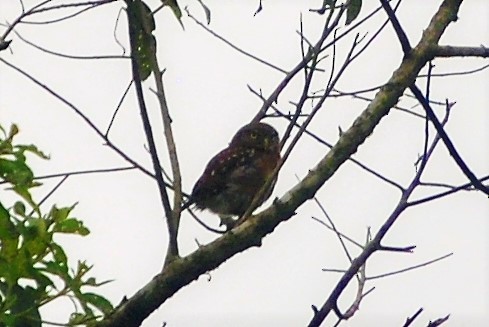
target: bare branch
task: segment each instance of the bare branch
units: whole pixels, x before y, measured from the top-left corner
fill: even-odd
[[[488,195],[489,195],[489,188],[480,182],[479,180],[469,168],[465,162],[458,153],[450,139],[446,133],[442,125],[431,108],[428,102],[420,91],[415,84],[410,85],[410,89],[419,101],[423,106],[426,112],[428,117],[433,124],[438,134],[442,139],[450,154],[452,156],[456,163],[465,175],[471,182],[473,186]]]
[[[154,175],[130,157],[114,144],[108,140],[108,139],[96,125],[78,108],[70,102],[46,85],[23,70],[17,67],[0,57],[0,61],[9,67],[13,69],[46,91],[57,99],[63,103],[76,113],[89,126],[101,139],[105,141],[108,146],[118,154],[125,160],[138,169],[150,177],[154,178]]]
[[[434,49],[435,57],[472,57],[489,58],[489,48],[482,45],[478,47],[465,47],[459,46],[461,47],[453,46],[439,46]]]
[[[444,192],[429,196],[416,200],[411,201],[406,205],[411,206],[413,206],[428,202],[437,199],[450,195],[462,190],[470,190],[473,184],[470,182],[454,188]],[[481,183],[489,180],[489,175],[486,176],[479,179]]]
[[[320,209],[321,211],[329,222],[332,229],[335,233],[336,234],[343,249],[350,263],[353,261],[353,260],[347,248],[342,235],[337,229],[334,223],[327,213],[324,207],[323,206],[315,196],[313,199]]]
[[[405,325],[404,323],[403,327],[409,327],[414,320],[422,313],[423,309],[424,308],[420,308],[412,317],[408,317],[406,320]]]
[[[273,69],[285,74],[288,72],[279,67],[248,52],[240,48],[232,43],[206,26],[194,17],[190,12],[186,6],[185,9],[188,17],[192,19],[195,23],[213,36],[220,40],[238,52],[244,55]]]
[[[108,135],[117,115],[118,112],[131,87],[133,82],[133,80],[131,80],[128,84],[120,100],[115,109],[107,128],[104,136],[108,138]]]
[[[73,3],[63,4],[45,7],[42,7],[52,0],[46,0],[39,3],[28,10],[22,9],[22,14],[17,17],[8,27],[4,33],[4,34],[0,36],[0,44],[3,44],[8,36],[14,29],[18,24],[22,23],[25,18],[32,15],[49,11],[56,10],[64,8],[68,8],[86,6],[93,7],[116,1],[117,0],[106,0],[92,1]]]
[[[85,175],[85,174],[102,173],[115,172],[131,170],[137,169],[137,167],[131,166],[127,167],[121,167],[111,168],[97,169],[85,170],[69,172],[59,173],[47,175],[39,176],[35,177],[36,180],[46,179],[60,177],[66,176]]]
[[[484,70],[488,68],[489,68],[489,64],[487,64],[480,67],[474,69],[461,71],[457,72],[437,73],[435,73],[431,74],[431,77],[437,77],[456,76],[460,76],[472,74],[483,71]],[[429,75],[421,74],[420,73],[419,77],[426,77]]]
[[[56,190],[58,190],[61,185],[67,180],[69,176],[67,175],[66,175],[41,199],[38,204],[38,206],[41,206],[48,198],[54,194]]]
[[[173,222],[173,213],[170,204],[165,184],[160,167],[160,163],[148,114],[145,102],[140,75],[140,68],[136,56],[138,44],[136,26],[140,25],[146,28],[147,20],[140,0],[127,0],[129,5],[133,4],[134,10],[127,10],[129,32],[131,48],[131,52],[132,74],[135,87],[141,116],[155,174],[161,200],[166,218],[170,241],[167,258],[178,257],[178,245],[176,241],[177,231]],[[152,69],[155,70],[155,63],[152,59]],[[151,52],[154,54],[154,47]],[[149,31],[152,29],[145,29]]]
[[[336,93],[330,95],[330,97],[337,98],[337,97],[350,96],[355,99],[363,100],[364,101],[368,102],[372,101],[372,98],[371,98],[364,96],[359,95],[354,92],[345,92],[335,89],[336,90],[332,90]],[[426,116],[417,113],[412,110],[405,108],[402,107],[398,105],[396,105],[391,108],[397,110],[404,112],[415,117],[424,119],[425,117]],[[358,91],[361,93],[364,91]]]
[[[438,319],[432,322],[430,320],[430,323],[426,326],[429,327],[437,327],[441,325],[449,319],[450,315],[448,315],[446,316]]]
[[[394,271],[387,273],[371,276],[370,276],[365,279],[370,280],[396,275],[405,272],[413,270],[419,268],[424,267],[429,265],[447,258],[453,255],[453,253],[449,253],[440,257],[427,261],[417,265],[412,266],[402,269]]]
[[[337,233],[343,238],[347,240],[361,249],[365,248],[362,245],[351,238],[335,229],[331,226],[327,224],[323,221],[315,217],[311,217],[311,218],[327,228]],[[344,272],[344,270],[341,271]]]
[[[389,1],[385,0],[380,0],[381,3],[388,16],[399,39],[404,54],[407,55],[409,54],[412,48],[406,34],[402,28],[400,23],[394,11],[391,7]]]
[[[20,40],[42,52],[56,56],[69,59],[86,60],[112,59],[130,59],[130,56],[116,55],[87,55],[83,56],[75,55],[65,54],[47,49],[36,44],[28,40],[21,36],[18,32],[14,31],[14,32]]]
[[[314,47],[310,48],[303,58],[301,62],[296,65],[285,77],[263,103],[261,108],[252,120],[256,122],[261,120],[265,116],[267,111],[273,103],[277,101],[279,96],[296,74],[306,68],[313,58],[316,58],[324,50],[323,45],[326,39],[338,25],[339,21],[346,9],[344,5],[339,11],[335,19],[330,23],[333,12],[332,10],[326,21],[322,33]]]
[[[345,320],[350,319],[355,313],[355,312],[359,310],[360,304],[364,297],[373,291],[376,288],[372,288],[365,293],[363,291],[365,286],[366,280],[366,261],[363,266],[361,266],[358,272],[357,277],[358,284],[356,298],[350,306],[339,318]],[[371,241],[370,236],[370,229],[367,233],[366,245]],[[336,314],[340,312],[335,310]]]
[[[378,249],[379,251],[396,252],[401,252],[412,253],[416,246],[399,247],[395,247],[385,246],[380,245]]]

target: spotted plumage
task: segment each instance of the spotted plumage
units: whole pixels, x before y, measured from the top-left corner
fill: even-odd
[[[232,139],[230,145],[213,157],[207,165],[202,175],[196,183],[191,194],[191,199],[198,209],[207,209],[220,215],[242,216],[251,204],[254,197],[264,184],[276,167],[280,158],[278,134],[274,128],[267,124],[261,123],[252,123],[241,128]],[[258,205],[262,204],[271,194],[273,187],[274,182],[270,188],[259,201]]]

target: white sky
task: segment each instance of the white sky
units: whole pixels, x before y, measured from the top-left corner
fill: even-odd
[[[363,302],[359,313],[341,326],[399,326],[421,306],[425,309],[415,326],[425,326],[429,320],[451,314],[448,326],[483,326],[489,319],[489,201],[482,193],[466,192],[406,211],[388,234],[383,244],[395,246],[417,245],[415,254],[377,253],[369,261],[366,274],[375,275],[414,265],[454,251],[453,256],[432,266],[366,284],[377,287]],[[181,290],[142,324],[147,327],[160,326],[164,320],[171,326],[305,326],[312,316],[311,303],[320,307],[341,275],[320,271],[324,268],[348,268],[347,260],[334,234],[309,217],[324,218],[317,206],[310,201],[299,210],[297,215],[265,239],[262,247],[235,256],[212,273],[211,283],[205,275]],[[188,192],[210,158],[228,143],[235,131],[251,119],[261,102],[247,90],[247,84],[269,95],[283,75],[240,54],[202,30],[183,14],[184,32],[167,8],[155,15],[160,65],[166,68],[164,79],[185,187]],[[168,239],[155,182],[138,171],[70,177],[48,203],[71,204],[79,201],[75,213],[93,232],[87,238],[68,237],[61,239],[74,263],[81,258],[94,265],[93,274],[100,280],[116,280],[98,290],[116,304],[146,284],[162,267]],[[48,163],[34,158],[31,162],[38,175],[87,169],[127,166],[73,111],[5,65],[0,65],[0,123],[5,127],[14,122],[20,126],[19,142],[34,143],[53,157]],[[318,8],[323,1],[290,1],[264,0],[264,11],[253,17],[259,1],[206,1],[213,14],[210,28],[242,48],[287,70],[301,60],[297,31],[302,11],[306,36],[314,42],[320,31],[322,18],[307,9]],[[40,52],[13,36],[12,53],[3,50],[1,57],[27,71],[80,108],[104,131],[130,77],[129,60],[80,61],[61,58]],[[432,79],[431,99],[456,101],[447,130],[461,155],[474,172],[483,177],[489,169],[489,95],[489,71],[476,74]],[[341,231],[362,243],[369,225],[375,233],[397,203],[399,192],[347,162],[316,195]],[[89,12],[62,23],[43,26],[22,24],[16,31],[33,42],[54,51],[76,55],[122,54],[112,35],[122,1]],[[423,146],[423,121],[397,111],[390,112],[354,157],[405,186],[415,173],[413,165]],[[400,47],[390,25],[368,51],[351,65],[337,86],[343,92],[364,89],[385,83],[402,59]],[[483,0],[464,1],[457,23],[450,25],[440,44],[476,46],[489,44],[488,3]],[[145,167],[151,168],[133,91],[123,105],[109,138]],[[349,98],[329,99],[310,128],[332,143],[338,139],[338,126],[345,130],[367,103]],[[282,195],[328,151],[305,137],[281,172],[273,197]],[[398,16],[414,46],[441,1],[410,0],[402,5]],[[441,144],[427,170],[426,181],[460,184],[466,180]],[[184,214],[179,239],[183,255],[196,249],[195,237],[203,244],[215,238]],[[486,59],[435,59],[435,73],[462,71],[488,64]],[[163,164],[167,163],[157,104],[146,83],[147,99]],[[280,98],[279,108],[292,111],[302,80],[300,76]],[[12,22],[20,11],[17,0],[1,0],[0,20]],[[69,302],[46,308],[46,320],[61,320],[73,308]],[[372,35],[386,16],[380,13],[358,31]],[[204,15],[196,0],[179,1],[182,8],[188,5],[193,15],[204,21]],[[353,282],[340,300],[340,308],[347,309],[357,289]],[[123,13],[115,34],[127,45],[126,19]],[[37,193],[42,198],[58,181],[48,179]],[[207,212],[199,215],[214,227],[218,220]],[[339,57],[347,51],[351,37],[338,46]],[[282,121],[268,119],[282,134],[286,127]],[[409,108],[417,103],[405,96],[400,103]],[[324,326],[333,325],[335,319],[328,319]],[[372,9],[369,1],[362,15]],[[159,1],[147,1],[154,9]],[[25,0],[28,7],[38,1]],[[38,20],[54,17],[46,14]]]

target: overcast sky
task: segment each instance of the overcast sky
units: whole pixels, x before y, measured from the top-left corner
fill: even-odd
[[[342,326],[399,326],[422,306],[425,310],[415,326],[424,326],[430,320],[451,314],[449,326],[484,326],[489,320],[489,200],[482,193],[465,192],[406,211],[386,236],[385,246],[418,246],[413,254],[377,253],[367,262],[367,275],[375,275],[415,265],[449,253],[454,255],[432,266],[367,283],[367,289],[375,285],[375,290],[363,300],[360,311]],[[216,270],[183,288],[143,323],[145,327],[161,326],[164,320],[171,326],[305,326],[313,315],[311,305],[321,306],[341,275],[320,270],[324,268],[346,269],[349,263],[335,235],[310,217],[325,218],[311,200],[291,219],[265,238],[262,246],[233,257]],[[235,51],[183,15],[184,32],[167,7],[155,15],[160,65],[166,69],[164,80],[173,123],[185,190],[189,192],[210,158],[227,144],[235,132],[252,118],[260,106],[260,100],[248,91],[247,84],[268,96],[284,75]],[[75,213],[91,230],[89,237],[66,237],[60,240],[74,263],[83,259],[94,265],[93,275],[102,280],[115,280],[98,290],[116,304],[125,296],[131,296],[161,270],[167,245],[166,228],[155,182],[139,171],[71,176],[48,202],[68,205],[78,202]],[[5,127],[14,122],[22,129],[18,142],[33,143],[52,156],[50,161],[34,159],[30,162],[38,175],[91,169],[128,166],[72,110],[7,66],[0,63],[0,124]],[[259,1],[205,1],[212,13],[210,28],[241,48],[288,71],[300,61],[299,17],[302,12],[305,36],[314,43],[325,18],[307,10],[319,7],[323,1],[293,1],[263,0],[263,10],[254,17]],[[12,52],[1,51],[1,57],[25,70],[70,101],[104,131],[131,77],[128,59],[74,60],[39,52],[13,35]],[[375,233],[397,204],[400,192],[350,163],[344,164],[316,195],[341,231],[362,243],[369,225]],[[447,131],[466,162],[479,177],[489,174],[489,70],[475,74],[432,79],[431,99],[456,101]],[[114,36],[128,49],[126,19],[119,1],[53,25],[21,25],[17,30],[23,37],[49,50],[72,55],[119,55],[123,53]],[[354,157],[406,187],[415,173],[414,163],[423,149],[424,121],[399,111],[390,111]],[[392,29],[389,25],[371,47],[348,68],[336,87],[343,91],[362,90],[385,83],[402,60],[402,52]],[[489,3],[484,0],[464,1],[457,22],[449,26],[440,44],[472,46],[489,45]],[[151,168],[134,94],[131,90],[110,132],[110,139],[144,167]],[[333,144],[338,138],[338,127],[345,130],[368,103],[350,98],[328,99],[310,129]],[[328,149],[305,136],[281,171],[273,197],[282,196],[324,156]],[[417,43],[441,1],[405,0],[398,15],[413,46]],[[441,143],[428,167],[425,181],[459,185],[467,182]],[[206,243],[217,238],[183,214],[179,239],[183,255],[196,250],[197,242]],[[478,68],[488,63],[487,59],[457,59],[435,59],[434,73],[458,72]],[[147,82],[144,89],[164,167],[168,167],[157,102],[150,90],[153,82]],[[293,110],[301,90],[302,77],[297,78],[281,97],[278,105],[283,111]],[[21,10],[17,0],[1,0],[0,22],[12,22]],[[47,321],[61,321],[73,308],[69,301],[45,308]],[[382,11],[358,31],[371,36],[386,18]],[[196,0],[178,1],[200,20],[205,21],[204,13]],[[340,309],[348,308],[357,289],[353,282],[340,299]],[[40,197],[47,193],[59,180],[50,179],[35,193]],[[352,42],[351,36],[338,45],[338,57],[343,56]],[[218,219],[205,211],[200,217],[216,228]],[[286,126],[282,120],[267,119],[283,135]],[[410,109],[417,104],[414,99],[404,96],[399,104]],[[365,3],[361,15],[367,15],[378,2]],[[38,22],[60,16],[49,14],[30,18]],[[327,71],[315,85],[318,90],[327,82]],[[414,194],[419,197],[435,192],[429,188]],[[323,326],[333,326],[332,316]],[[147,1],[155,9],[159,1]],[[27,8],[38,1],[26,0]],[[350,247],[353,254],[358,254],[358,248]],[[437,107],[439,117],[444,109]]]

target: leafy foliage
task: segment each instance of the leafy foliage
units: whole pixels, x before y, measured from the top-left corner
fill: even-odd
[[[76,205],[65,207],[53,206],[48,212],[43,214],[40,207],[31,194],[31,189],[41,184],[34,180],[34,173],[28,165],[26,155],[29,153],[44,159],[49,158],[34,145],[14,145],[13,140],[20,130],[14,124],[7,133],[0,125],[0,184],[7,184],[7,189],[14,192],[14,197],[18,198],[10,207],[0,199],[0,326],[11,326],[34,327],[41,326],[42,322],[39,307],[66,295],[79,304],[83,311],[72,315],[70,323],[79,323],[94,319],[101,314],[109,314],[113,308],[109,301],[99,295],[81,290],[88,286],[99,286],[105,283],[97,283],[95,279],[86,276],[92,267],[83,262],[78,262],[76,269],[69,269],[68,258],[62,246],[55,241],[56,234],[75,234],[83,236],[88,235],[89,231],[82,222],[71,215]]]

